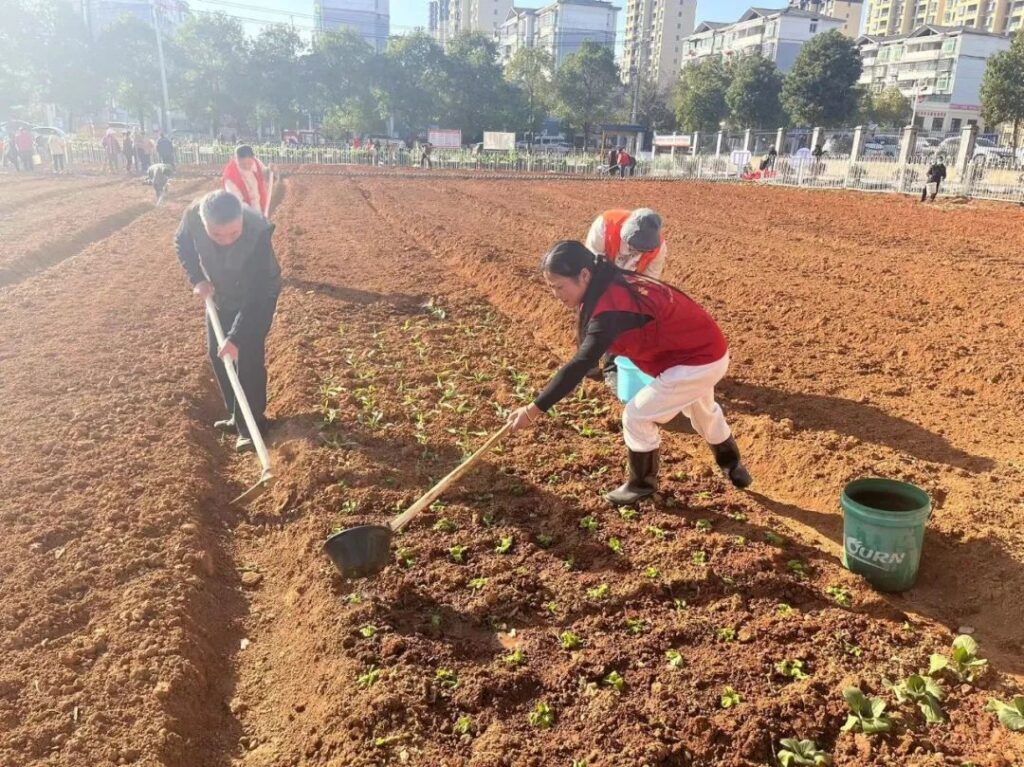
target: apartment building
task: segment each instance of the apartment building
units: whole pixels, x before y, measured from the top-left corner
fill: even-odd
[[[625,32],[622,68],[626,82],[632,84],[635,78],[657,82],[660,88],[668,88],[677,78],[682,61],[683,41],[695,30],[696,0],[628,0],[626,9]]]
[[[579,50],[586,41],[606,46],[614,50],[616,35],[617,14],[621,9],[607,0],[557,0],[538,9],[513,7],[509,10],[498,32],[499,55],[503,63],[507,63],[519,49],[537,47],[549,51],[557,69],[566,57]]]
[[[378,51],[383,51],[386,47],[390,29],[389,0],[315,0],[314,9],[317,31],[321,32],[332,29],[352,29],[359,33],[368,44]]]
[[[855,39],[859,35],[863,14],[864,0],[789,0],[790,7],[833,18],[841,19],[845,22],[841,31],[847,36]]]
[[[843,28],[845,21],[790,7],[781,9],[751,8],[735,23],[703,22],[697,26],[694,33],[685,39],[682,66],[689,66],[713,56],[725,59],[746,55],[759,54],[776,63],[780,70],[787,71],[791,68],[804,44],[818,34]]]
[[[967,27],[952,28],[925,24],[906,35],[890,36],[863,35],[857,41],[864,67],[860,83],[876,93],[891,87],[897,87],[906,97],[918,99],[916,122],[918,127],[931,132],[948,133],[960,131],[966,125],[975,124],[983,128],[981,116],[980,89],[987,59],[996,53],[1008,49],[1011,43],[1010,38]]]
[[[482,32],[497,36],[504,21],[513,5],[513,0],[429,0],[429,32],[438,42],[444,45],[455,35],[461,32]]]
[[[964,26],[997,34],[1013,34],[1024,25],[1024,0],[870,0],[864,34],[875,35],[906,35],[923,25]]]

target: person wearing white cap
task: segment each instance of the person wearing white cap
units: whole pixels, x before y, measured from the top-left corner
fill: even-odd
[[[651,208],[641,208],[636,210],[615,209],[604,212],[594,220],[590,228],[585,244],[592,253],[603,256],[620,268],[636,272],[659,280],[664,269],[667,257],[667,250],[661,230],[662,224],[661,217]]]

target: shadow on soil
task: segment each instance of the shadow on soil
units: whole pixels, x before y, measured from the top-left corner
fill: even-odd
[[[769,414],[776,419],[789,418],[797,429],[827,432],[837,431],[865,442],[883,445],[913,455],[919,459],[978,472],[990,471],[996,465],[990,459],[972,455],[954,447],[943,437],[905,419],[894,416],[875,406],[831,396],[791,392],[730,379],[721,386],[732,411],[755,415]]]
[[[288,278],[284,280],[285,286],[304,292],[316,292],[338,301],[362,306],[379,303],[384,303],[409,312],[419,312],[422,305],[427,299],[425,294],[419,295],[391,294],[389,295],[347,287],[340,285],[292,278]]]
[[[996,543],[986,538],[965,540],[928,528],[925,535],[924,549],[917,585],[906,593],[883,596],[894,608],[918,612],[956,632],[963,625],[973,626],[987,656],[991,656],[1000,671],[1019,675],[1024,674],[1024,644],[1019,629],[1024,619],[1017,595],[1024,593],[1024,575],[1019,564]],[[825,514],[773,499],[761,493],[748,491],[750,498],[773,514],[794,520],[823,534],[841,547],[843,522],[839,514]],[[841,566],[839,558],[821,554]]]

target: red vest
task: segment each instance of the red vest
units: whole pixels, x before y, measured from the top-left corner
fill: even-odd
[[[615,209],[602,214],[604,225],[604,256],[614,264],[620,252],[621,246],[621,233],[622,227],[626,220],[631,214],[631,210]],[[660,253],[661,247],[655,249],[642,254],[637,264],[635,271],[642,274]],[[660,239],[664,243],[664,236]]]
[[[626,311],[652,316],[653,320],[640,328],[628,331],[618,336],[610,348],[610,353],[627,357],[644,373],[656,377],[671,367],[706,365],[720,360],[728,351],[726,339],[712,317],[690,297],[669,286],[638,274],[627,273],[626,278],[645,299],[639,307],[627,289],[615,282],[611,283],[597,302],[592,317],[608,311]]]
[[[230,181],[240,190],[247,205],[256,209],[262,214],[266,214],[267,200],[267,192],[264,177],[264,167],[260,161],[254,157],[259,199],[255,200],[250,199],[248,188],[243,179],[236,158],[232,158],[226,166],[222,174],[222,189],[225,185],[224,182]]]

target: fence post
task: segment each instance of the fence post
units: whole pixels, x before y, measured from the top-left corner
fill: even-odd
[[[896,191],[901,193],[905,191],[906,187],[906,179],[908,167],[916,148],[917,129],[914,125],[909,125],[904,127],[902,132],[897,171],[899,175],[897,187]]]
[[[965,196],[970,196],[973,179],[972,166],[978,130],[977,125],[968,125],[963,128],[959,147],[956,159],[956,166],[959,175],[961,191]]]
[[[863,154],[864,144],[864,126],[855,126],[850,156],[843,184],[844,188],[849,188],[850,182],[850,175],[853,168],[860,160]]]
[[[696,155],[699,152],[700,148],[701,135],[699,130],[693,132],[691,139],[691,152]]]
[[[823,128],[819,127],[815,127],[812,131],[811,137],[810,148],[813,151],[819,144],[823,144],[822,136],[823,132]]]
[[[715,154],[716,158],[721,156],[725,137],[725,132],[720,130],[717,135],[716,149]]]
[[[753,130],[749,128],[745,130],[743,144],[743,151],[748,152],[753,152]]]
[[[778,128],[775,144],[775,149],[778,156],[782,156],[785,146],[787,133],[785,128]]]

